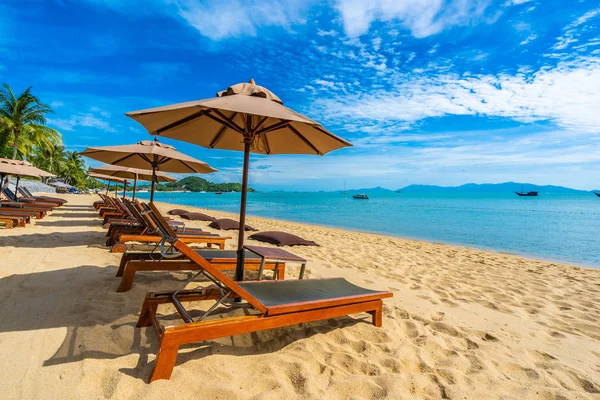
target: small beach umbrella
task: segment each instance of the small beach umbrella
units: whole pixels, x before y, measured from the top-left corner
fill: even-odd
[[[103,174],[109,176],[124,178],[134,182],[132,195],[132,199],[135,199],[136,188],[138,180],[147,181],[153,181],[153,174],[152,170],[134,168],[124,167],[116,165],[107,165],[91,169],[90,172],[94,173]],[[175,182],[177,179],[160,171],[156,171],[155,176],[157,182]]]
[[[156,137],[154,141],[142,141],[136,144],[130,145],[95,147],[91,147],[84,150],[81,154],[85,156],[108,164],[134,168],[146,169],[151,168],[154,177],[157,171],[180,173],[209,173],[216,172],[216,169],[201,161],[176,151],[174,147],[163,143],[159,143]],[[150,202],[153,202],[155,183],[157,179],[152,179]]]
[[[110,184],[111,182],[115,182],[115,198],[118,194],[117,193],[118,187],[117,183],[120,182],[124,184],[124,198],[125,196],[125,190],[127,183],[127,179],[122,178],[108,175],[91,172],[87,172],[87,176],[102,180],[105,180],[109,182],[109,184],[107,188],[107,195],[110,189]]]
[[[323,155],[331,151],[352,145],[348,142],[330,133],[318,123],[284,106],[282,101],[272,92],[250,80],[250,83],[242,83],[231,86],[224,91],[217,93],[218,97],[126,113],[126,115],[136,120],[152,134],[180,140],[209,148],[244,151],[240,215],[236,280],[243,280],[244,253],[243,249],[248,180],[249,153],[268,154],[304,154]]]

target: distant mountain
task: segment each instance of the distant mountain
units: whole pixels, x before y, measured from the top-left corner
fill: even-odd
[[[353,189],[347,189],[346,191],[354,193],[383,193],[392,192],[392,190],[378,186],[378,187],[371,188]],[[334,192],[336,192],[340,193],[344,191],[338,190]]]
[[[526,192],[531,191],[537,191],[541,193],[554,193],[558,194],[579,193],[588,193],[588,191],[573,189],[560,186],[547,185],[541,186],[528,183],[506,182],[497,184],[477,184],[471,183],[459,186],[445,186],[423,185],[409,185],[399,190],[404,193],[513,193],[522,189]]]
[[[187,191],[196,192],[205,191],[207,192],[226,191],[241,192],[241,183],[216,183],[194,176],[188,176],[176,182],[165,183],[156,185],[156,191]],[[143,185],[138,185],[138,188],[143,189],[150,188],[150,185],[145,184]],[[254,192],[253,188],[249,187],[247,192]]]

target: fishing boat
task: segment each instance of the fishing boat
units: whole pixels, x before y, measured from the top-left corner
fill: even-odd
[[[352,198],[357,199],[362,199],[366,200],[370,198],[365,194],[357,194],[352,196],[354,197]]]
[[[222,191],[218,191],[214,193],[217,195],[221,195],[224,193]]]
[[[523,192],[523,185],[522,188],[521,192],[515,192],[518,196],[523,197],[534,197],[538,196],[538,192],[536,191]]]

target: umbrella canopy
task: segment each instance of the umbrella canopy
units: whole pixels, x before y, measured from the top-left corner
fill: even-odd
[[[250,82],[237,84],[217,93],[218,97],[126,113],[126,115],[136,120],[152,134],[180,140],[209,148],[244,151],[244,165],[243,169],[236,280],[243,280],[245,212],[247,195],[249,153],[269,154],[307,154],[322,155],[339,148],[351,146],[349,142],[330,133],[318,123],[284,106],[282,101],[272,92],[250,80]]]
[[[30,174],[27,176],[42,177],[55,177],[56,175],[33,166],[30,162],[19,160],[12,160],[15,164],[23,168],[24,171],[28,171]]]
[[[180,173],[209,173],[216,172],[216,169],[201,161],[176,151],[174,147],[163,143],[159,143],[156,137],[154,141],[142,141],[133,145],[94,147],[87,148],[81,154],[85,156],[108,164],[134,168],[146,169],[150,167],[154,176],[157,171]],[[154,187],[156,179],[152,179],[152,184],[150,200],[152,203],[154,195]]]
[[[14,175],[19,176],[23,175],[28,176],[36,176],[34,175],[27,175],[24,169],[15,163],[14,164],[14,160],[4,159],[6,158],[0,158],[0,174],[3,178],[6,175]]]
[[[91,172],[87,172],[87,176],[102,180],[106,180],[109,181],[109,184],[106,190],[107,190],[107,194],[108,194],[110,187],[110,182],[114,181],[115,183],[115,198],[117,195],[117,189],[118,187],[117,182],[119,182],[123,183],[124,187],[124,192],[123,196],[125,197],[125,193],[126,187],[128,180],[124,178],[116,177],[104,174],[97,173]]]
[[[238,84],[218,93],[216,98],[195,101],[125,113],[137,121],[153,134],[180,140],[209,148],[244,151],[246,141],[250,141],[251,152],[262,154],[308,154],[323,155],[331,151],[351,144],[327,131],[320,124],[282,105],[281,100],[267,89],[257,85],[252,82]]]
[[[107,176],[124,178],[129,180],[133,180],[134,184],[132,198],[135,199],[136,188],[138,180],[147,181],[153,181],[153,175],[152,170],[132,168],[115,165],[107,165],[100,167],[94,168],[89,171],[92,173],[103,174]],[[156,171],[156,182],[175,182],[177,179],[160,171]]]
[[[35,167],[30,163],[26,161],[8,159],[4,158],[0,158],[0,174],[13,175],[18,176],[41,177],[54,177],[55,175]]]
[[[55,175],[35,167],[30,163],[26,161],[0,158],[0,176],[3,176],[0,180],[0,186],[6,175],[13,175],[17,176],[15,187],[15,196],[18,196],[18,190],[20,178],[21,176],[36,177],[54,177]]]

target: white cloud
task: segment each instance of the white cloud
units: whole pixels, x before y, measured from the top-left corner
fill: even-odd
[[[317,32],[318,35],[321,36],[337,36],[337,32],[333,30],[326,31],[324,30],[318,29]]]
[[[312,82],[315,84],[323,87],[334,88],[335,86],[335,82],[330,81],[321,79],[317,79]]]
[[[231,37],[238,37],[248,35],[253,36],[257,34],[257,29],[261,27],[270,26],[289,27],[293,24],[304,22],[303,15],[311,2],[296,0],[285,0],[281,1],[269,0],[252,0],[246,1],[234,0],[230,1],[210,0],[201,2],[196,0],[172,0],[171,3],[175,5],[180,16],[203,35],[215,40]]]
[[[534,40],[537,38],[537,35],[532,33],[527,38],[520,42],[520,45],[525,45]]]
[[[554,50],[563,50],[570,46],[573,43],[579,42],[579,36],[580,26],[585,24],[591,19],[600,16],[600,8],[587,12],[576,20],[570,24],[566,26],[563,30],[563,35],[557,38],[557,43],[553,47]]]
[[[505,3],[505,6],[518,5],[530,2],[531,0],[510,0]]]
[[[438,0],[407,0],[403,1],[383,0],[372,0],[368,1],[356,0],[337,0],[336,7],[341,15],[346,34],[351,37],[357,37],[367,32],[372,22],[377,20],[384,21],[398,21],[416,37],[420,38],[429,36],[438,33],[447,27],[466,25],[481,17],[490,2],[489,0],[452,0],[445,2]]]
[[[72,115],[69,119],[48,119],[48,124],[54,126],[60,130],[68,131],[72,131],[79,127],[88,127],[110,132],[115,132],[115,130],[107,120],[112,115],[108,112],[93,106],[88,113],[80,113]]]
[[[461,76],[445,73],[436,75],[430,71],[426,74],[411,73],[393,86],[380,90],[369,90],[335,98],[315,100],[316,112],[335,123],[336,119],[345,122],[345,126],[361,130],[379,123],[387,126],[377,125],[378,129],[403,129],[427,118],[451,115],[467,115],[510,118],[522,122],[547,121],[566,128],[589,132],[600,132],[600,59],[583,58],[572,62],[564,62],[553,68],[544,67],[534,73],[527,74],[473,75]]]

